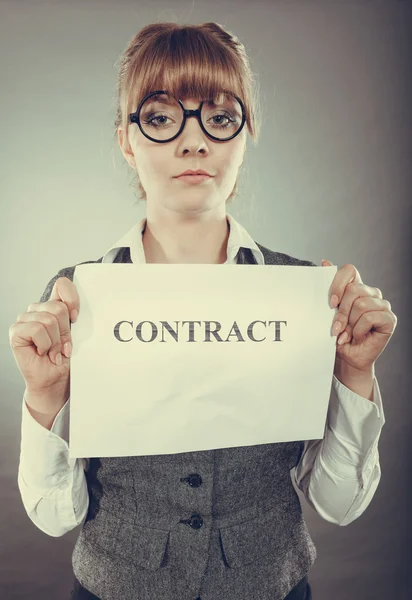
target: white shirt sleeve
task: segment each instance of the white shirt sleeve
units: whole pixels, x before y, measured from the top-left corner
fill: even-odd
[[[343,526],[349,524],[360,516],[369,505],[376,491],[381,475],[379,460],[378,443],[385,419],[380,391],[376,377],[374,378],[373,401],[364,398],[351,391],[333,375],[333,379],[324,438],[320,440],[305,441],[302,456],[294,471],[295,482],[304,495],[310,506],[325,520]]]
[[[24,507],[29,517],[36,526],[50,536],[60,537],[80,524],[87,514],[89,499],[85,471],[89,466],[89,459],[69,459],[69,399],[57,415],[50,431],[39,424],[30,414],[23,396],[20,461],[18,472],[18,485]]]

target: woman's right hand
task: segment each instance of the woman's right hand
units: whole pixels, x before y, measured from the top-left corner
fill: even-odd
[[[79,312],[79,296],[76,287],[72,281],[66,277],[60,277],[55,281],[49,301],[30,304],[26,312],[21,313],[14,324],[9,327],[9,338],[14,357],[26,384],[26,393],[30,398],[30,406],[36,411],[43,414],[50,414],[57,413],[70,396],[70,361],[72,341],[70,327],[70,321],[75,322],[77,318],[73,311]]]

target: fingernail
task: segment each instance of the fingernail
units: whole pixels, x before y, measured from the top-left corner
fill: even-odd
[[[78,315],[78,311],[75,309],[73,309],[71,313],[71,321],[74,322],[77,320]]]
[[[348,335],[346,331],[344,332],[343,332],[338,340],[338,344],[340,345],[347,341],[348,337]]]
[[[61,366],[62,362],[62,356],[60,352],[56,355],[56,364],[59,366]]]
[[[343,324],[339,321],[336,321],[333,326],[332,331],[333,335],[339,335],[337,334],[341,331],[342,325]]]
[[[66,342],[64,345],[64,353],[66,357],[70,357],[71,355],[72,347],[70,342]]]
[[[331,296],[331,306],[332,308],[336,308],[338,304],[338,298],[335,294]]]

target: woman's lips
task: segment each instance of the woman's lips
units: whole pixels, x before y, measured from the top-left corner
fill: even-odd
[[[175,178],[177,179],[192,184],[199,183],[203,181],[212,179],[212,177],[207,175],[182,175]]]

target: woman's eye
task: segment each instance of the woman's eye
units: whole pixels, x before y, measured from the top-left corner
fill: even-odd
[[[212,123],[215,125],[219,127],[227,127],[229,124],[235,122],[229,116],[225,115],[216,115],[211,119],[220,119],[220,121]],[[223,122],[223,119],[226,119],[226,122]]]
[[[149,126],[158,127],[166,124],[166,119],[167,121],[168,117],[164,115],[159,115],[157,116],[148,118],[148,119],[144,121],[144,124]],[[159,120],[163,120],[162,119],[164,120],[159,122]]]
[[[159,120],[164,119],[164,120],[162,123],[160,120],[160,124],[164,124],[167,119],[168,118],[164,116],[161,116],[154,118]]]

